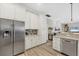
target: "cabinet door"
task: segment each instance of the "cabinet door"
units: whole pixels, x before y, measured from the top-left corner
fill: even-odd
[[[26,50],[32,47],[31,36],[29,35],[25,37],[25,48]]]
[[[40,43],[40,39],[38,37],[40,36],[36,35],[35,34],[36,43],[34,44],[39,45],[40,45],[39,41]]]
[[[43,43],[41,35],[38,35],[37,40],[37,45],[39,45]]]
[[[31,13],[30,15],[31,23],[31,29],[38,29],[38,22],[37,15]]]
[[[32,47],[36,46],[37,45],[36,42],[37,42],[36,35],[32,35],[31,38],[32,43]]]
[[[28,11],[26,14],[25,25],[25,29],[30,29],[30,25],[31,23],[30,20],[31,22],[30,17],[30,13]]]
[[[45,19],[41,17],[39,21],[40,25],[39,26],[40,31],[39,29],[40,32],[38,33],[40,33],[41,43],[45,43],[48,39],[48,29],[47,31],[48,27],[47,29],[47,24]]]
[[[15,11],[15,6],[13,4],[3,3],[1,4],[0,5],[0,18],[10,19],[14,19]]]
[[[24,21],[26,20],[26,11],[22,8],[16,5],[15,10],[15,18],[14,16],[15,20]]]
[[[53,40],[53,49],[58,50],[56,51],[60,51],[60,38],[54,37]]]

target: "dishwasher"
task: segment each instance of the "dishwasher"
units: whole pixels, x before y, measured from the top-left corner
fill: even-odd
[[[62,53],[63,53],[69,56],[77,56],[78,54],[77,55],[78,50],[77,52],[78,44],[78,40],[67,39],[65,38],[61,38],[61,42],[60,40],[61,44],[60,45],[61,49],[60,47]]]

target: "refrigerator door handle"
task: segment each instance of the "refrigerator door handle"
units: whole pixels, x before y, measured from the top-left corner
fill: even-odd
[[[11,38],[11,32],[9,31],[4,31],[3,34],[3,38],[10,36]]]

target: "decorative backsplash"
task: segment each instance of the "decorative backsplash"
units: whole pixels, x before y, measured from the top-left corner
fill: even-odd
[[[38,29],[26,29],[25,32],[26,35],[37,35],[38,33]]]

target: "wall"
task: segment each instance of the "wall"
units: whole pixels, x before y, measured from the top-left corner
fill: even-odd
[[[72,12],[72,16],[73,20],[72,18],[73,22],[79,22],[79,3],[75,3],[71,5],[73,6],[72,10],[73,8]]]

